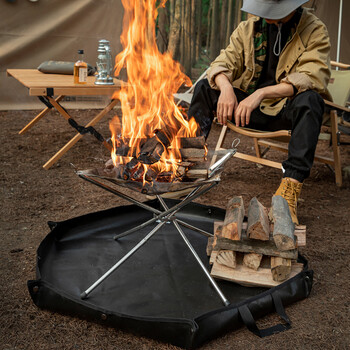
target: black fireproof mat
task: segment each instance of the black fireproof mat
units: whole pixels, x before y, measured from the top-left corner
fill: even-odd
[[[29,291],[35,303],[40,307],[105,323],[125,330],[155,338],[185,347],[191,347],[197,326],[195,320],[216,310],[225,309],[221,300],[213,288],[172,223],[165,224],[154,236],[90,294],[86,300],[80,300],[80,294],[85,290],[149,233],[155,225],[151,225],[116,241],[114,236],[151,218],[153,214],[135,205],[130,205],[111,209],[79,217],[62,222],[50,224],[53,228],[38,248],[37,271],[37,280],[28,282]],[[192,203],[177,214],[177,218],[213,233],[213,222],[224,218],[224,210]],[[221,289],[231,304],[239,304],[266,291],[266,288],[247,288],[234,283],[218,282]],[[209,268],[206,252],[207,237],[183,227],[186,235],[204,263]],[[147,203],[161,210],[156,200]],[[179,201],[167,200],[169,206],[175,205]]]

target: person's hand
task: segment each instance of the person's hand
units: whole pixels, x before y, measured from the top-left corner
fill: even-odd
[[[250,95],[240,102],[237,108],[235,109],[234,116],[236,126],[240,126],[241,125],[243,127],[249,124],[251,114],[253,110],[257,108],[260,104],[263,98],[263,96],[262,91],[258,90],[255,91],[255,92]]]
[[[236,108],[238,104],[237,99],[232,86],[231,84],[226,84],[225,86],[221,87],[221,92],[218,100],[217,109],[217,115],[218,123],[225,125],[227,124],[227,120],[231,120],[232,118],[233,112]]]

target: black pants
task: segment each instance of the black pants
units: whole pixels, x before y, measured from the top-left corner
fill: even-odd
[[[288,159],[282,163],[284,171],[284,177],[291,177],[301,182],[308,177],[313,163],[315,151],[321,126],[324,109],[324,104],[323,100],[319,94],[311,90],[299,94],[289,100],[286,105],[277,116],[270,116],[265,114],[258,108],[253,111],[251,115],[250,121],[247,127],[254,129],[266,131],[273,131],[285,129],[292,131],[288,149]],[[208,136],[217,106],[220,91],[211,89],[206,78],[197,83],[189,110],[188,117],[194,117],[198,123],[204,136]],[[239,102],[247,97],[246,93],[236,88],[235,93]]]

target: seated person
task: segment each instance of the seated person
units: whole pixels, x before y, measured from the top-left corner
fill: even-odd
[[[212,63],[205,79],[201,80],[196,86],[188,115],[194,117],[199,124],[203,135],[208,136],[215,113],[219,123],[226,125],[227,120],[232,120],[236,126],[240,126],[267,131],[287,129],[292,131],[288,149],[288,157],[283,163],[283,178],[275,195],[282,195],[288,202],[293,222],[298,224],[296,208],[303,181],[309,176],[320,131],[324,109],[324,103],[322,98],[331,99],[327,87],[330,75],[330,43],[326,27],[316,16],[300,6],[308,0],[245,0],[241,10],[257,16],[240,23],[231,36],[229,44]]]

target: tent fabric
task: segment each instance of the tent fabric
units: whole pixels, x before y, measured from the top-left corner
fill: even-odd
[[[338,30],[339,20],[339,12],[340,0],[331,1],[327,0],[311,0],[303,6],[308,7],[313,9],[316,16],[320,18],[326,25],[330,36],[331,46],[331,59],[335,61],[337,53]],[[350,17],[350,1],[344,0],[343,3],[343,8],[341,36],[340,53],[340,62],[350,64],[350,39],[348,27],[348,20]]]
[[[291,325],[283,307],[307,297],[311,290],[313,273],[308,269],[306,260],[299,256],[299,262],[304,262],[304,270],[294,277],[273,288],[245,287],[232,282],[218,281],[220,288],[231,304],[225,307],[172,223],[167,223],[143,246],[139,249],[83,300],[80,299],[81,293],[100,277],[150,232],[154,226],[150,225],[116,241],[114,236],[153,217],[152,213],[135,205],[129,205],[89,214],[62,222],[49,224],[52,230],[41,243],[37,252],[37,280],[28,282],[28,289],[35,304],[41,308],[86,319],[185,348],[195,348],[208,341],[240,327],[245,323],[249,329],[259,336],[263,336],[288,329]],[[214,222],[225,218],[225,209],[191,203],[176,214],[178,218],[202,229],[213,231]],[[184,227],[184,232],[205,265],[209,268],[209,260],[206,254],[207,237]],[[259,331],[256,325],[254,319],[276,311],[285,322]],[[159,204],[154,200],[146,203],[160,210]],[[167,205],[171,207],[177,204],[178,200],[166,200]]]
[[[20,1],[10,2],[1,0],[0,21],[0,110],[44,108],[42,104],[37,98],[28,95],[28,90],[13,78],[6,76],[6,70],[12,68],[37,68],[42,62],[50,60],[59,61],[76,61],[78,57],[77,50],[84,49],[85,61],[96,67],[98,41],[102,39],[110,40],[112,57],[121,51],[120,36],[122,30],[123,8],[120,1],[110,0],[40,0],[36,2],[26,1]],[[64,107],[71,108],[89,108],[105,106],[105,99],[95,97],[76,97],[79,102],[71,103],[63,102]]]

